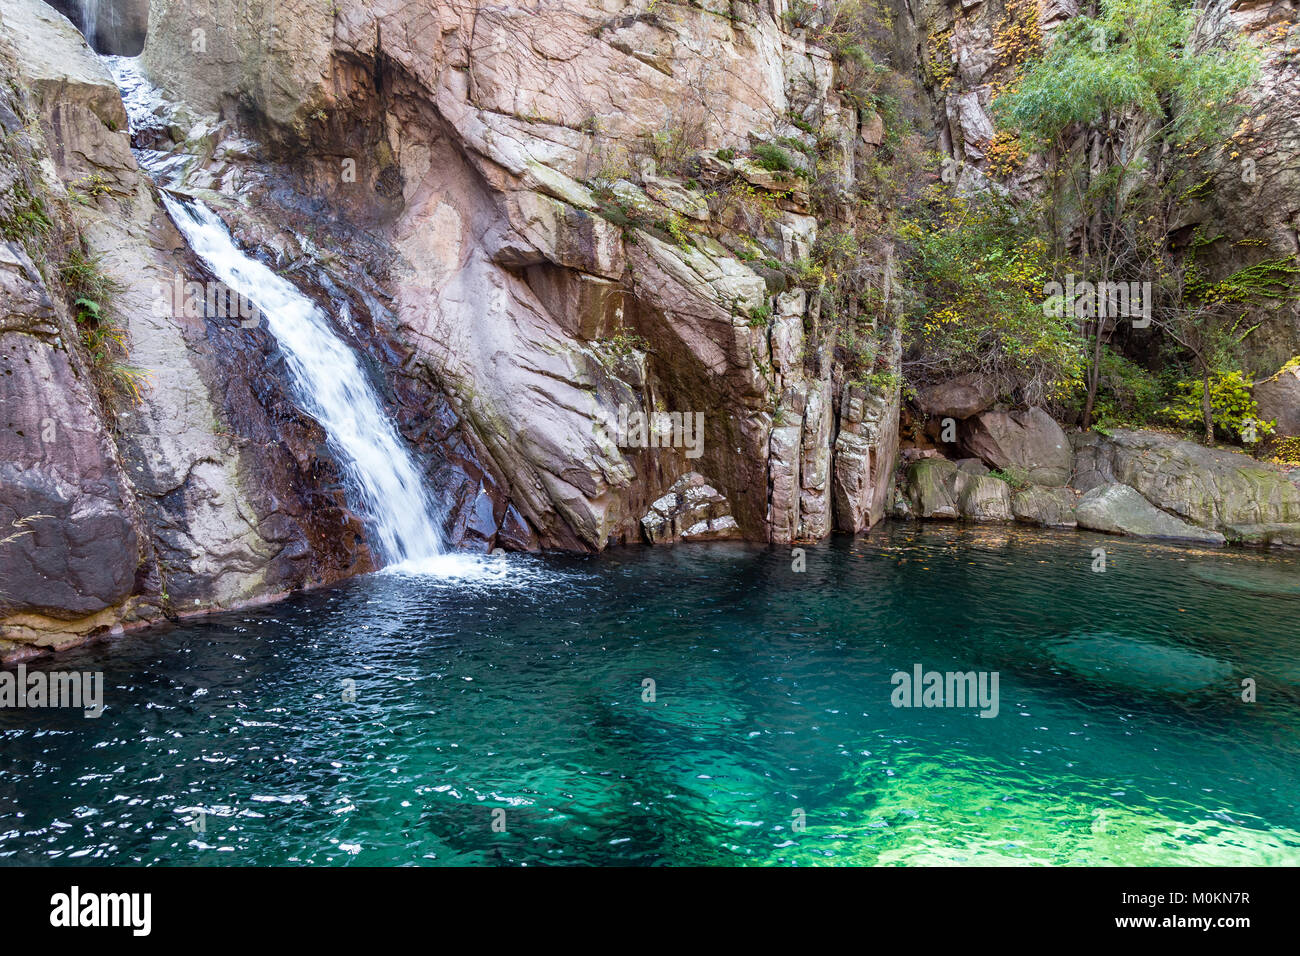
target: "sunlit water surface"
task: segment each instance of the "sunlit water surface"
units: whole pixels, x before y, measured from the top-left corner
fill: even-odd
[[[106,713],[96,721],[68,711],[0,710],[0,863],[279,864],[1267,864],[1300,864],[1300,557],[1194,550],[1070,533],[900,526],[806,550],[806,572],[793,572],[790,552],[732,544],[618,550],[599,557],[436,558],[272,605],[133,636],[66,655],[51,667],[104,671]],[[891,674],[913,669],[999,672],[999,716],[984,720],[975,709],[893,708]],[[1096,546],[1108,548],[1106,572],[1093,572]],[[1242,702],[1243,679],[1255,681],[1257,701]]]

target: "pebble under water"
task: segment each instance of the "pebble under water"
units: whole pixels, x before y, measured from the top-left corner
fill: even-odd
[[[726,544],[614,550],[604,555],[444,559],[445,568],[403,567],[269,605],[131,635],[30,667],[103,671],[105,714],[94,720],[70,710],[0,710],[0,863],[164,865],[913,864],[1300,864],[1300,556],[1192,549],[1073,533],[893,524],[868,536],[804,548],[805,571],[794,572],[790,550]],[[895,708],[892,674],[924,670],[999,672],[999,713],[985,720],[975,708]],[[1106,572],[1094,573],[1094,547],[1107,548]],[[1255,681],[1257,700],[1243,702],[1243,679]]]

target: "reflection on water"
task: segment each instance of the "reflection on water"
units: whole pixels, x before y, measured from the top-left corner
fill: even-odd
[[[98,646],[60,659],[58,668],[104,670],[106,714],[96,721],[60,711],[0,711],[0,862],[180,864],[533,864],[1300,863],[1300,650],[1295,639],[1300,558],[1021,530],[900,526],[807,549],[807,572],[792,572],[789,552],[732,543],[615,551],[600,557],[442,556],[437,566],[401,565],[342,587]],[[993,720],[969,708],[892,708],[890,675],[919,665],[937,671],[998,671],[1001,708]],[[1107,548],[1106,573],[1093,573],[1092,547]],[[1257,700],[1243,703],[1243,681],[1253,682]]]

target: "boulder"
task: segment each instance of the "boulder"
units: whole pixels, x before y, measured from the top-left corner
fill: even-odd
[[[954,462],[940,458],[924,458],[913,463],[907,470],[903,491],[910,511],[915,517],[926,519],[957,519],[960,515],[956,500],[956,482],[958,471]]]
[[[1071,479],[1073,456],[1069,440],[1062,428],[1041,408],[1033,408],[1026,411],[1010,412],[985,412],[962,423],[960,445],[969,454],[979,458],[993,468],[1004,470],[1011,468],[1024,469],[1031,483],[1052,486],[1064,485]]]
[[[1211,544],[1224,544],[1226,539],[1221,533],[1197,527],[1158,509],[1133,488],[1119,483],[1097,486],[1084,495],[1079,501],[1076,514],[1079,527],[1102,532],[1143,537],[1161,538]]]
[[[1072,528],[1078,526],[1075,514],[1076,500],[1074,492],[1064,487],[1047,487],[1035,485],[1014,493],[1011,500],[1012,511],[1016,519],[1024,523],[1048,527]]]
[[[921,389],[917,394],[917,404],[926,415],[933,418],[944,418],[965,419],[989,409],[997,398],[996,387],[987,379],[975,372],[951,380]]]
[[[662,544],[685,540],[712,540],[741,537],[741,533],[726,498],[708,483],[705,477],[695,472],[690,472],[678,479],[666,494],[655,501],[641,521],[644,537],[649,544]]]
[[[1275,434],[1283,436],[1300,436],[1300,363],[1282,369],[1270,378],[1258,383],[1254,388],[1254,394],[1261,420],[1275,422]]]
[[[975,475],[959,472],[957,479],[958,489],[958,505],[962,517],[977,521],[1010,521],[1013,516],[1010,488],[1006,482],[990,475]]]
[[[1077,458],[1074,485],[1080,492],[1118,481],[1132,487],[1159,508],[1195,524],[1221,530],[1229,526],[1300,522],[1300,488],[1282,468],[1253,459],[1245,454],[1205,446],[1162,433],[1117,428],[1108,435],[1087,432],[1074,437]]]

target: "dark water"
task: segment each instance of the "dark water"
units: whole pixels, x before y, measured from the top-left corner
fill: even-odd
[[[800,864],[979,863],[1300,864],[1300,558],[1217,550],[1199,551],[1067,533],[896,526],[868,537],[806,548],[806,572],[793,572],[790,552],[726,544],[623,550],[597,558],[516,558],[452,580],[383,574],[269,607],[124,639],[60,658],[58,668],[104,671],[106,713],[96,721],[70,711],[0,710],[0,862],[162,864]],[[971,708],[893,708],[891,675],[914,668],[999,672],[999,715],[986,720]],[[1258,701],[1242,702],[1242,679],[1256,681]],[[1096,546],[1108,548],[1106,572],[1093,573]]]

